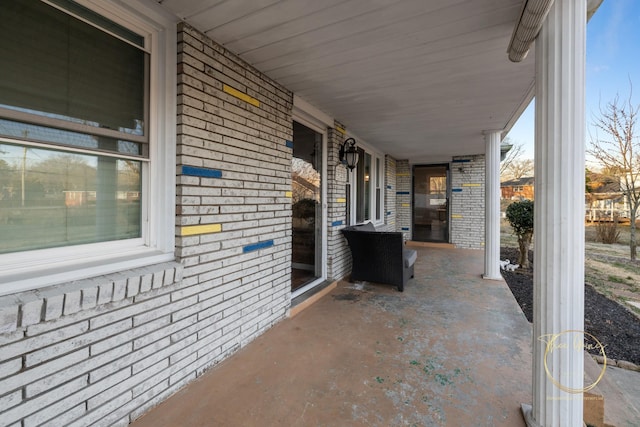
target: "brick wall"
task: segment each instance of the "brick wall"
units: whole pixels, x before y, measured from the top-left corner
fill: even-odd
[[[192,288],[194,293],[205,291],[214,301],[210,309],[225,324],[220,343],[231,348],[243,345],[287,314],[290,302],[291,223],[292,93],[270,80],[235,56],[188,26],[183,25],[179,34],[178,59],[178,109],[176,255],[184,266],[184,286]]]
[[[411,240],[412,236],[412,207],[411,203],[412,199],[412,175],[411,166],[408,160],[396,160],[396,231],[403,232],[406,240]]]
[[[351,257],[349,248],[340,230],[346,225],[347,202],[346,187],[350,171],[339,160],[339,149],[345,138],[343,133],[337,130],[343,128],[340,123],[336,123],[333,128],[328,128],[327,133],[328,154],[327,165],[327,203],[328,207],[327,230],[327,241],[328,267],[327,274],[329,280],[339,280],[349,273],[351,269]]]
[[[201,315],[194,310],[198,297],[183,294],[180,284],[183,265],[171,262],[22,293],[13,296],[13,304],[0,308],[2,330],[0,341],[0,425],[28,427],[38,425],[57,426],[82,426],[94,423],[107,426],[128,425],[131,416],[135,418],[169,394],[175,392],[206,366],[197,360],[198,349],[206,345],[206,339],[198,340],[197,323]],[[218,347],[213,351],[219,359],[229,350]],[[199,328],[213,324],[213,318],[203,318]]]
[[[467,156],[453,157],[451,165],[451,210],[450,214],[451,222],[451,243],[460,248],[484,249],[484,227],[485,163],[483,154],[482,155]]]
[[[384,186],[383,190],[384,194],[384,208],[383,212],[384,226],[379,227],[377,228],[386,231],[396,231],[396,212],[397,208],[396,203],[396,188],[397,184],[396,171],[396,160],[388,155],[385,155],[384,162],[385,167]]]

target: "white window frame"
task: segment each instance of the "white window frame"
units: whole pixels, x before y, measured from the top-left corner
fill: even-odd
[[[160,9],[137,0],[129,1],[126,8],[108,0],[74,0],[78,3],[123,26],[145,37],[145,49],[150,52],[149,137],[149,159],[143,162],[142,195],[142,238],[12,253],[0,255],[0,295],[4,295],[134,268],[173,260],[175,243],[175,169],[176,147],[176,83],[177,33],[175,19]]]
[[[364,223],[370,222],[377,226],[385,225],[385,207],[384,203],[385,197],[385,184],[386,164],[384,155],[356,137],[348,134],[345,138],[352,137],[356,139],[358,148],[362,148],[364,152],[371,155],[371,171],[369,181],[371,185],[370,191],[369,210],[371,218],[363,220]],[[359,157],[356,169],[349,173],[350,195],[350,208],[351,213],[350,224],[358,224],[357,219],[357,211],[358,207],[357,196],[357,176],[358,178],[357,167],[364,167],[364,159]],[[376,219],[376,187],[377,179],[376,160],[380,161],[381,186],[380,187],[381,219]]]

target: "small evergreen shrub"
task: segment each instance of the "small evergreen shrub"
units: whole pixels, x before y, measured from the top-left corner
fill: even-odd
[[[530,200],[521,200],[513,203],[506,208],[506,217],[514,232],[518,238],[519,250],[519,258],[518,263],[521,268],[530,268],[528,256],[529,247],[533,236],[534,218],[534,202]]]

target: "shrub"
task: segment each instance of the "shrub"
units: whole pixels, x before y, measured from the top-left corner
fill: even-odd
[[[506,210],[506,217],[518,238],[519,252],[519,257],[518,264],[523,268],[529,268],[528,252],[533,234],[534,220],[534,203],[530,200],[524,200],[515,202],[508,206]]]
[[[601,221],[597,223],[595,227],[597,239],[597,241],[607,244],[613,244],[618,242],[620,236],[620,232],[618,229],[618,217],[619,216],[615,215],[613,221],[609,222]]]

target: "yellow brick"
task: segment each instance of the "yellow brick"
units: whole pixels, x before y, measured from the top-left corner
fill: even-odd
[[[206,225],[185,226],[181,227],[181,231],[180,236],[189,236],[203,234],[216,233],[221,231],[221,224],[204,224]]]
[[[258,107],[260,106],[260,102],[256,99],[246,94],[241,92],[234,88],[225,84],[223,86],[223,91],[254,106]]]

